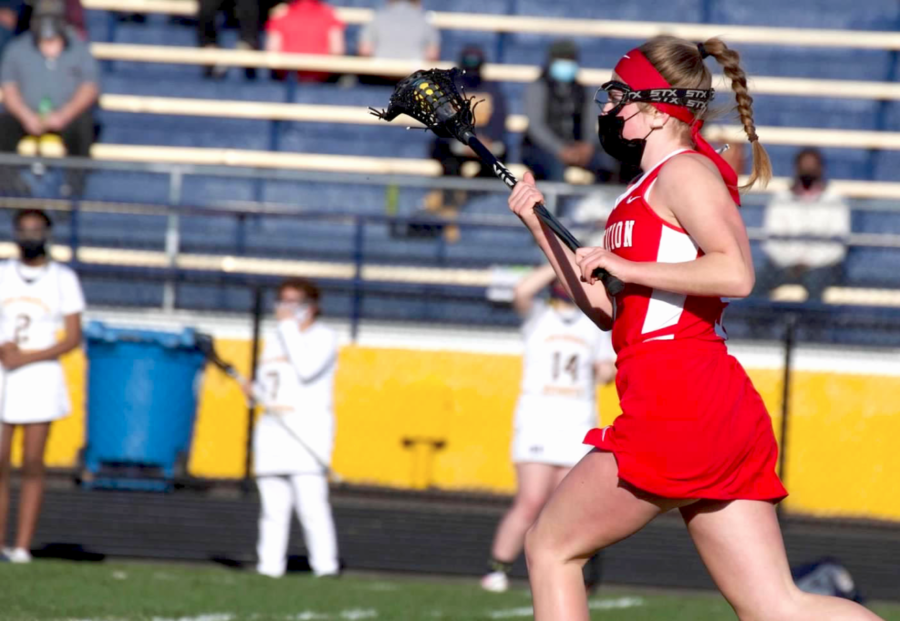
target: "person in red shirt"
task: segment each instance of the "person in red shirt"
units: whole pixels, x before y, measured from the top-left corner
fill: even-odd
[[[622,412],[612,425],[588,432],[583,442],[594,447],[561,482],[526,536],[525,545],[536,621],[589,621],[590,615],[581,571],[596,551],[632,535],[660,514],[677,508],[709,573],[741,621],[873,621],[880,618],[852,601],[802,592],[793,581],[774,505],[788,495],[776,472],[777,446],[766,406],[738,361],[727,352],[722,317],[727,298],[748,297],[755,279],[747,232],[738,210],[740,198],[736,172],[699,134],[708,104],[714,94],[707,56],[716,59],[736,96],[737,111],[752,148],[753,162],[749,185],[771,179],[771,164],[757,136],[746,76],[737,53],[715,37],[700,44],[662,35],[625,54],[596,96],[602,110],[598,120],[601,147],[618,160],[639,166],[644,173],[618,200],[607,222],[603,246],[570,252],[546,229],[533,210],[544,199],[529,173],[512,191],[508,205],[529,229],[577,305],[603,329],[612,329],[617,368],[616,384]],[[600,267],[626,284],[623,291],[611,297],[593,272]]]
[[[345,33],[346,24],[339,19],[333,8],[326,3],[319,0],[295,0],[289,6],[280,5],[274,9],[266,25],[266,51],[293,54],[340,55],[346,54]],[[298,78],[302,81],[326,81],[331,75],[326,72],[311,72],[299,71]],[[284,74],[275,73],[279,78]]]

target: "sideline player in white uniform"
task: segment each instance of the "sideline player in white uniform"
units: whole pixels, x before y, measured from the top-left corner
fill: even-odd
[[[550,265],[536,269],[521,281],[515,289],[514,306],[524,320],[522,331],[525,344],[522,386],[516,412],[512,456],[516,468],[518,488],[513,505],[500,523],[494,539],[488,573],[480,582],[485,590],[500,592],[508,589],[508,572],[522,550],[526,532],[557,485],[569,471],[591,448],[582,443],[586,433],[597,425],[595,385],[609,383],[615,376],[615,356],[608,333],[604,333],[574,305],[558,282]],[[547,285],[552,285],[549,303],[535,298]]]
[[[295,509],[302,528],[312,570],[318,576],[333,576],[339,573],[338,549],[329,496],[326,466],[330,465],[334,434],[333,387],[337,358],[337,335],[318,320],[320,291],[313,283],[302,279],[289,279],[280,285],[276,311],[277,331],[266,341],[253,393],[264,409],[255,426],[253,444],[255,473],[261,501],[258,547],[258,573],[278,578],[285,573],[292,509]]]
[[[42,503],[44,480],[44,454],[51,422],[69,415],[70,405],[62,367],[58,358],[81,345],[81,314],[86,306],[77,275],[69,268],[50,260],[48,254],[52,223],[47,214],[39,210],[22,210],[15,216],[15,239],[22,258],[0,262],[0,423],[0,543],[3,560],[26,564],[31,560],[30,547]],[[24,429],[24,454],[18,526],[15,548],[3,547],[9,506],[10,464],[13,431],[17,425]],[[64,336],[58,341],[59,328],[64,328]]]

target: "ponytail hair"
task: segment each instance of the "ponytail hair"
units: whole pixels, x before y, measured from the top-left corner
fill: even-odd
[[[735,93],[737,104],[736,108],[742,125],[751,145],[753,158],[753,164],[751,174],[746,185],[742,189],[750,188],[758,182],[762,188],[766,186],[772,177],[771,161],[767,152],[760,142],[756,130],[752,107],[753,99],[749,94],[747,83],[747,76],[740,64],[740,56],[738,52],[727,47],[725,43],[719,38],[711,38],[702,44],[706,51],[722,66],[724,75],[730,79],[732,89]]]
[[[772,178],[771,161],[756,132],[752,106],[753,99],[749,94],[746,74],[740,64],[740,56],[737,51],[731,49],[719,38],[711,38],[699,45],[686,40],[670,36],[658,36],[646,42],[640,49],[657,70],[673,87],[707,89],[712,87],[712,76],[704,62],[705,56],[711,56],[722,66],[724,75],[731,81],[731,87],[735,94],[737,103],[736,107],[741,123],[751,145],[753,158],[752,170],[748,182],[740,189],[745,190],[757,184],[764,188]]]

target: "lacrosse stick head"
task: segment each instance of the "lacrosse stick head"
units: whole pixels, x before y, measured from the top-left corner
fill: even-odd
[[[388,109],[384,110],[369,109],[373,115],[386,121],[392,121],[400,115],[405,114],[417,120],[438,136],[446,138],[455,138],[466,144],[474,134],[473,98],[467,98],[460,90],[458,79],[463,73],[457,68],[447,70],[435,69],[418,71],[399,82],[390,98]]]

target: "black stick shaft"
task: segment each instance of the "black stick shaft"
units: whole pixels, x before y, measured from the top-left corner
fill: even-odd
[[[491,167],[495,175],[503,181],[510,190],[516,186],[518,181],[515,177],[490,151],[474,134],[469,134],[467,144],[485,164]],[[551,229],[554,233],[568,248],[574,252],[583,246],[562,223],[541,203],[535,206],[534,211],[538,218]],[[594,276],[600,278],[610,295],[615,296],[624,289],[624,283],[601,268],[594,271]]]

